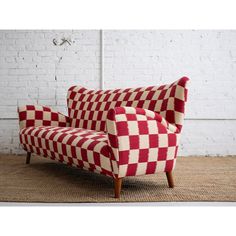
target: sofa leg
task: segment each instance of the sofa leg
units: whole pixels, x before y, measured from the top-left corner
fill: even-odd
[[[122,178],[114,178],[115,193],[115,198],[120,198],[120,195],[122,183]]]
[[[26,164],[30,164],[31,152],[27,152],[26,160]]]
[[[166,172],[166,176],[168,181],[168,184],[170,188],[174,188],[174,182],[172,172]]]

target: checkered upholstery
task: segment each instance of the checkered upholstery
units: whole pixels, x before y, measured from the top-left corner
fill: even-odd
[[[176,155],[178,149],[179,137],[179,130],[174,126],[170,124],[162,117],[158,114],[149,110],[140,108],[126,107],[117,107],[109,111],[106,123],[109,141],[109,145],[111,149],[111,156],[114,172],[119,177],[150,174],[160,171],[168,172],[174,168]]]
[[[23,147],[26,151],[31,152],[65,163],[72,166],[81,167],[88,170],[95,172],[100,173],[107,175],[112,176],[111,162],[109,156],[109,152],[107,139],[107,135],[103,132],[97,132],[92,130],[88,130],[79,128],[64,127],[42,126],[37,127],[33,127],[23,128],[20,132],[20,140],[23,145]]]
[[[100,131],[106,131],[106,119],[108,111],[113,108],[126,106],[142,108],[157,112],[169,122],[177,127],[181,131],[183,118],[185,101],[187,96],[186,84],[189,78],[184,77],[179,80],[169,85],[146,87],[133,89],[133,88],[126,89],[108,90],[104,91],[102,90],[89,90],[85,88],[77,86],[74,86],[69,89],[67,97],[68,111],[71,122],[71,126],[74,127],[89,129]]]
[[[45,106],[33,105],[27,105],[18,108],[19,121],[20,129],[22,129],[26,127],[31,127],[31,126],[35,127],[42,126],[47,126],[64,127],[69,126],[69,118],[66,116],[58,112],[54,111],[50,108]]]
[[[78,167],[117,178],[118,177],[152,174],[159,171],[168,172],[174,169],[185,108],[185,103],[187,99],[187,84],[188,78],[184,77],[179,80],[169,85],[155,86],[144,88],[108,90],[104,91],[100,90],[96,91],[77,86],[71,87],[68,91],[67,99],[68,109],[68,117],[54,111],[49,108],[41,106],[25,106],[18,109],[19,113],[20,127],[20,141],[26,151],[32,152]]]

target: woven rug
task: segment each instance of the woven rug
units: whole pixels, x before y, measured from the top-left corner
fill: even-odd
[[[124,179],[120,199],[115,199],[113,191],[113,182],[111,178],[86,171],[74,168],[37,156],[32,156],[30,165],[25,165],[25,156],[4,155],[0,155],[0,202],[37,202],[52,203],[101,202],[172,202],[211,201],[236,201],[236,157],[178,157],[177,164],[174,173],[175,185],[175,189],[168,188],[165,173],[138,177],[128,177]]]

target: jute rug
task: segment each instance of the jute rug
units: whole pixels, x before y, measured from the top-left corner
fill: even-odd
[[[4,155],[0,155],[0,201],[11,202],[47,202],[51,203],[88,202],[137,202],[198,201],[236,201],[236,157],[179,157],[174,174],[176,187],[173,189],[168,188],[166,178],[164,173],[153,175],[137,177],[129,177],[124,179],[121,196],[118,200],[113,197],[113,182],[111,178],[74,168],[36,156],[32,156],[30,165],[25,165],[25,156]]]

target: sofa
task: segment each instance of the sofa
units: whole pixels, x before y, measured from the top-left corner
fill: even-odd
[[[109,90],[91,90],[78,86],[71,87],[68,91],[67,98],[68,116],[62,114],[46,106],[34,105],[29,105],[18,107],[20,132],[19,133],[21,146],[27,152],[26,163],[30,163],[31,153],[46,157],[74,167],[81,168],[97,173],[105,175],[114,179],[115,198],[119,198],[120,195],[123,177],[153,174],[160,172],[165,172],[167,177],[168,184],[170,188],[174,187],[173,175],[172,174],[176,163],[176,159],[185,111],[185,104],[187,100],[187,85],[189,80],[186,76],[182,78],[168,85]]]

